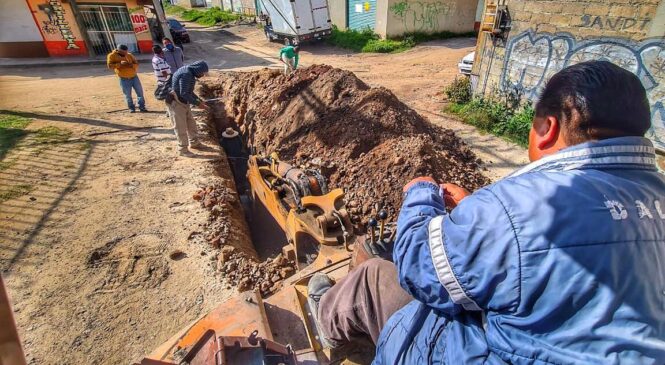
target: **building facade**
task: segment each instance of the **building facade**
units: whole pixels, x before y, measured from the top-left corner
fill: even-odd
[[[484,0],[427,0],[423,1],[405,0],[328,0],[332,23],[341,29],[351,29],[360,30],[368,28],[385,38],[395,37],[414,32],[432,33],[444,31],[463,33],[474,31],[479,24],[480,14],[477,10],[483,8]]]
[[[394,37],[409,33],[419,32],[426,33],[432,33],[444,31],[459,33],[473,32],[478,1],[472,0],[450,0],[424,1],[402,0],[379,0],[377,6],[377,15],[375,32],[383,37]]]
[[[173,5],[190,8],[212,7],[215,6],[221,7],[220,4],[220,0],[168,0]]]
[[[115,0],[76,1],[72,0],[14,0],[10,1],[0,1],[0,57],[18,58],[23,57],[50,57],[106,55],[119,44],[126,44],[132,53],[150,53],[153,42],[151,32],[143,5],[152,4],[152,1],[130,0],[119,1]]]
[[[498,93],[510,93],[534,101],[551,75],[569,65],[589,60],[608,60],[636,74],[641,80],[647,91],[651,106],[653,127],[649,135],[659,149],[665,150],[665,0],[609,0],[605,1],[589,0],[507,0],[501,3],[489,0],[485,12],[484,31],[479,36],[472,76],[473,93],[480,95],[494,95]],[[503,26],[494,25],[494,35],[490,29],[498,11],[503,13]]]

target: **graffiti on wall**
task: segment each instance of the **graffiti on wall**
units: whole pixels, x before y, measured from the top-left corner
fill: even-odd
[[[505,90],[517,90],[530,99],[535,99],[552,75],[566,66],[590,60],[608,60],[634,73],[639,77],[648,93],[652,115],[652,127],[649,136],[661,149],[665,149],[665,39],[655,39],[638,42],[616,38],[601,38],[578,41],[570,34],[566,33],[551,34],[547,33],[536,33],[530,30],[514,37],[508,42],[501,79],[501,88]]]
[[[390,9],[393,14],[402,21],[406,32],[430,32],[439,30],[439,16],[449,14],[454,11],[453,6],[448,4],[444,4],[440,1],[434,2],[415,1],[409,2],[403,0],[392,5]]]
[[[588,28],[595,28],[600,30],[607,29],[605,30],[620,31],[635,30],[637,29],[641,31],[646,29],[647,25],[651,22],[651,18],[644,18],[644,19],[620,17],[616,18],[609,17],[595,16],[585,14],[580,19],[582,23],[578,26]]]
[[[65,10],[60,0],[47,0],[45,4],[39,6],[39,9],[45,12],[48,18],[48,21],[42,21],[42,31],[47,34],[55,34],[57,30],[63,39],[67,42],[66,50],[78,50],[80,47],[76,45],[75,41],[76,39],[69,24],[65,18]]]

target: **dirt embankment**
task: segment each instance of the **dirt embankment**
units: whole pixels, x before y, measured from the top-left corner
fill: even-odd
[[[275,70],[263,70],[249,73],[225,72],[209,79],[202,86],[203,95],[222,99],[224,110],[215,113],[226,117],[222,127],[237,126],[250,146],[254,147],[258,153],[277,152],[281,158],[297,165],[319,167],[329,180],[330,187],[342,187],[347,195],[346,201],[355,222],[362,224],[379,208],[387,209],[393,218],[401,205],[403,185],[416,176],[429,175],[440,181],[455,183],[474,191],[490,181],[480,172],[479,159],[452,131],[434,126],[399,100],[393,93],[384,88],[371,88],[350,72],[323,65],[316,65],[300,70],[288,77]]]
[[[281,255],[259,262],[257,255],[251,243],[251,239],[245,221],[239,222],[238,218],[243,212],[237,193],[220,183],[215,183],[202,188],[194,194],[193,198],[209,211],[208,221],[205,227],[204,236],[213,248],[220,250],[217,256],[217,269],[227,283],[231,285],[241,292],[252,289],[258,290],[263,297],[273,293],[281,287],[281,281],[295,273],[295,263],[287,259]],[[224,164],[228,174],[228,165]]]

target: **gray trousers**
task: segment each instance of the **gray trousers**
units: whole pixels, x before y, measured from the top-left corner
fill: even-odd
[[[335,348],[362,338],[370,337],[373,343],[376,344],[380,333],[390,316],[414,299],[400,287],[398,280],[395,264],[382,259],[370,259],[357,267],[325,293],[321,298],[319,306],[319,318],[323,335]]]
[[[197,127],[192,114],[190,105],[179,101],[176,98],[169,106],[170,117],[173,123],[175,132],[178,142],[178,146],[182,149],[187,148],[188,144],[195,144],[198,140],[198,136]]]
[[[284,63],[284,75],[288,75],[294,71],[295,71],[295,58],[289,58],[285,55],[282,55],[282,58],[281,58]]]

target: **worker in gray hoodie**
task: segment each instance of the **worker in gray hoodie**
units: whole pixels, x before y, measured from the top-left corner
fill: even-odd
[[[173,123],[178,142],[180,156],[190,156],[191,154],[188,148],[200,149],[204,146],[199,142],[196,124],[193,118],[191,110],[192,105],[198,106],[204,109],[209,109],[208,105],[194,93],[196,80],[206,75],[209,69],[206,61],[197,61],[191,64],[183,66],[174,73],[172,79],[172,92],[175,99],[169,103],[169,110]]]

